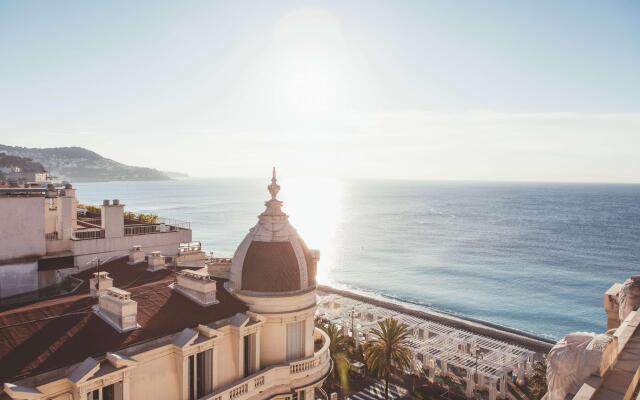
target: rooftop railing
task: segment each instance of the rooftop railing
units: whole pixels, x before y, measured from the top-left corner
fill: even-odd
[[[173,232],[183,229],[190,229],[190,222],[181,221],[158,217],[156,223],[152,223],[126,224],[124,228],[125,232],[124,231],[125,236],[142,235],[149,234]]]
[[[73,232],[73,239],[78,240],[82,240],[101,239],[105,237],[105,232],[103,229],[93,228],[87,228],[85,229],[80,229]]]
[[[77,221],[79,225],[89,227],[100,227],[101,225],[101,218],[99,217],[79,217]]]
[[[58,240],[59,236],[58,237],[58,232],[51,232],[49,233],[45,233],[45,240]]]

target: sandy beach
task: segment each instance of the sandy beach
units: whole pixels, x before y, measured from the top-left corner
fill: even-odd
[[[553,340],[528,333],[496,325],[481,321],[465,318],[429,309],[425,307],[413,307],[409,304],[400,303],[392,300],[379,298],[347,290],[339,289],[325,285],[318,285],[318,291],[326,293],[331,293],[392,310],[396,312],[410,315],[427,320],[439,323],[470,332],[523,347],[541,354],[546,354],[551,348],[555,342]]]

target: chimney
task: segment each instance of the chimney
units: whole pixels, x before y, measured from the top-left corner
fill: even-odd
[[[134,265],[144,261],[145,259],[145,254],[140,245],[134,245],[130,251],[129,252],[129,259],[128,264],[130,265]]]
[[[165,258],[160,251],[153,251],[150,256],[147,257],[148,266],[147,271],[154,272],[160,270],[165,269]]]
[[[212,279],[205,268],[198,270],[185,270],[177,273],[175,282],[171,285],[172,289],[201,305],[202,306],[207,306],[217,304],[218,300],[216,298],[216,281]]]
[[[117,199],[112,203],[108,200],[103,200],[103,203],[101,207],[101,226],[105,232],[105,238],[120,238],[124,237],[124,205],[122,204]]]
[[[94,309],[97,315],[106,322],[120,332],[127,332],[135,329],[139,327],[137,323],[137,302],[131,299],[131,293],[115,287],[110,287],[99,297],[99,303]]]
[[[97,297],[113,286],[113,279],[109,277],[109,273],[105,271],[101,271],[93,274],[94,277],[90,279],[90,297]]]
[[[46,197],[49,198],[53,198],[58,197],[58,193],[56,190],[54,185],[50,183],[48,184],[47,185],[47,190]]]

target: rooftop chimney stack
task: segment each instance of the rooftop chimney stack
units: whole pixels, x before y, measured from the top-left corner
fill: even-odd
[[[93,274],[94,277],[90,279],[90,295],[93,297],[97,297],[108,289],[113,287],[113,279],[109,277],[109,273],[105,271],[100,271],[102,272],[97,272]]]
[[[202,306],[207,306],[219,303],[216,297],[216,281],[212,279],[205,268],[198,270],[186,270],[178,272],[175,283],[171,284],[173,289],[181,294]]]
[[[148,266],[147,270],[151,272],[153,272],[164,269],[165,269],[166,262],[165,264],[165,258],[161,253],[160,251],[153,251],[150,256],[147,257]]]
[[[145,254],[140,245],[134,245],[130,251],[129,252],[129,259],[128,264],[130,265],[134,265],[144,261],[145,259]]]
[[[57,197],[58,195],[54,185],[50,183],[48,184],[47,185],[47,190],[46,197],[51,198]]]
[[[98,316],[114,328],[120,332],[127,332],[135,329],[139,327],[137,323],[137,302],[131,299],[131,293],[115,287],[111,287],[99,296],[99,303],[94,310]]]
[[[105,238],[120,238],[124,237],[124,205],[122,204],[116,199],[111,204],[109,200],[103,200],[103,203],[101,207],[101,226],[105,232]]]

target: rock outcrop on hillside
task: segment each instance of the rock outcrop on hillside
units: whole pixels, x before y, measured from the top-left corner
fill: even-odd
[[[155,169],[126,165],[104,157],[94,152],[81,147],[39,148],[30,148],[0,145],[0,152],[9,155],[29,158],[38,163],[42,164],[47,171],[61,180],[67,180],[76,182],[87,181],[148,180],[166,180],[170,179],[166,174]]]

